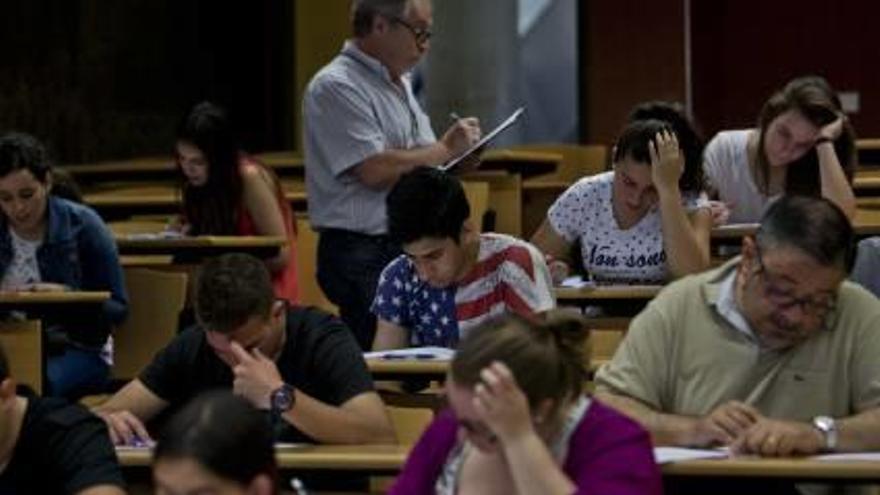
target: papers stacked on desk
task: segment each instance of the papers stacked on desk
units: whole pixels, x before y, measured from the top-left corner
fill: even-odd
[[[684,461],[710,459],[720,459],[729,457],[729,450],[725,448],[717,449],[697,449],[674,447],[654,447],[654,457],[657,464],[664,464]]]
[[[364,359],[402,360],[422,360],[451,361],[455,352],[453,349],[441,347],[427,346],[429,347],[418,347],[380,351],[368,352],[364,353]]]

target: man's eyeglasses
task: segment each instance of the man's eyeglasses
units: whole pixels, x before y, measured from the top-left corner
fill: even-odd
[[[764,288],[764,294],[768,301],[778,308],[783,310],[788,309],[797,305],[806,314],[814,317],[821,318],[825,316],[834,310],[837,302],[835,296],[828,296],[816,298],[810,297],[796,297],[789,291],[780,287],[778,280],[779,276],[772,273],[767,269],[763,262],[760,250],[756,243],[756,257],[759,268],[759,272],[762,276]]]
[[[398,17],[392,17],[390,20],[407,28],[412,33],[417,44],[422,45],[428,42],[433,35],[432,31],[429,29],[416,27],[403,19]]]

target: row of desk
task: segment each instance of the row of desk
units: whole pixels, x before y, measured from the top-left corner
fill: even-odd
[[[787,479],[793,481],[852,482],[880,482],[880,461],[853,460],[849,461],[826,461],[807,458],[780,458],[735,457],[720,459],[679,461],[661,465],[663,477],[695,477],[771,479]],[[328,445],[297,445],[278,448],[276,456],[280,468],[285,471],[319,471],[324,470],[356,472],[374,475],[395,474],[403,467],[410,447],[399,445],[368,445],[350,446]],[[151,462],[151,451],[144,449],[119,449],[117,454],[122,465],[129,468],[148,467]]]

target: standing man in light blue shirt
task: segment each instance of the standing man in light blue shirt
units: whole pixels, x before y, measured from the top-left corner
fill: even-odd
[[[318,282],[329,299],[339,307],[342,318],[354,332],[362,348],[370,349],[376,324],[370,308],[380,271],[400,253],[400,248],[388,238],[385,196],[403,173],[421,165],[439,165],[464,152],[481,137],[480,126],[476,118],[457,119],[438,141],[428,119],[413,95],[409,72],[427,52],[431,35],[432,7],[430,0],[354,0],[352,10],[353,38],[346,41],[339,55],[317,73],[308,86],[304,100],[305,147],[308,206],[312,227],[320,233],[318,249]]]

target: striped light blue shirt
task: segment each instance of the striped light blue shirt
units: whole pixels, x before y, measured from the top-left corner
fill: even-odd
[[[387,69],[381,62],[360,50],[353,41],[347,40],[339,55],[317,73],[308,86],[304,99],[305,158],[309,216],[313,227],[317,229],[336,228],[373,235],[387,233],[385,200],[388,190],[369,189],[351,173],[353,167],[374,155],[387,150],[412,148],[432,144],[436,139],[428,118],[413,95],[409,75],[401,77],[401,85],[394,84]]]

